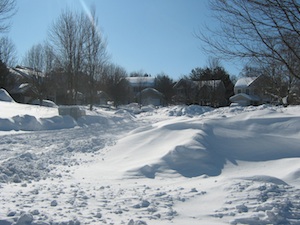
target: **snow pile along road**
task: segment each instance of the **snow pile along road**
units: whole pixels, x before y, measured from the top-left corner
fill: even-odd
[[[28,125],[18,126],[13,133],[8,125],[1,128],[0,153],[0,224],[129,224],[299,224],[300,216],[300,125],[299,121],[300,107],[239,107],[214,109],[197,106],[178,106],[155,109],[151,106],[140,110],[134,104],[115,111],[98,108],[76,122],[71,118],[59,117],[53,108],[26,105],[1,101],[0,128],[4,119],[16,124],[16,118],[30,118],[43,125],[43,129],[24,129]],[[56,116],[65,121],[66,127],[55,121]]]

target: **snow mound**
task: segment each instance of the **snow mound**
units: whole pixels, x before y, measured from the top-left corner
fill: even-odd
[[[0,89],[0,101],[11,102],[15,102],[13,99],[5,89]]]
[[[214,176],[220,175],[226,164],[230,163],[234,165],[238,165],[239,161],[248,161],[253,162],[274,160],[278,159],[300,157],[299,147],[300,145],[300,131],[299,116],[293,115],[284,116],[272,109],[266,109],[256,112],[244,112],[235,117],[226,117],[211,119],[183,118],[180,120],[171,120],[157,123],[153,125],[137,130],[127,137],[122,138],[108,157],[112,159],[113,163],[117,163],[122,170],[131,176],[143,176],[154,179],[157,174],[177,174],[186,177],[194,177],[203,175]],[[124,148],[124,146],[131,146],[128,148]]]

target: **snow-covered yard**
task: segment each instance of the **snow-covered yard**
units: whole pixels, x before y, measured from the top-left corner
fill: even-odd
[[[233,107],[214,109],[197,106],[175,106],[156,109],[149,107],[141,110],[133,105],[116,110],[111,110],[98,108],[76,121],[68,116],[59,116],[57,108],[24,105],[9,101],[0,101],[0,225],[22,224],[124,224],[128,225],[141,224],[300,224],[300,107],[276,107],[270,106],[248,107]]]

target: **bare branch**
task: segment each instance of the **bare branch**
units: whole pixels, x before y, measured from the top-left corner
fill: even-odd
[[[0,33],[1,33],[5,32],[9,30],[11,24],[8,22],[7,24],[7,22],[16,12],[16,4],[15,0],[0,0]]]
[[[299,49],[300,31],[300,5],[298,1],[294,0],[287,0],[283,1],[277,0],[211,0],[210,6],[215,14],[215,17],[220,24],[220,29],[216,29],[206,28],[195,35],[206,44],[203,50],[216,55],[220,58],[236,58],[265,60],[271,58],[286,66],[290,73],[294,76],[300,79],[299,72],[299,66],[291,65],[289,58],[292,57],[300,65],[300,53]]]
[[[7,66],[11,66],[12,67],[16,66],[16,57],[17,53],[16,52],[16,48],[14,44],[10,38],[8,37],[4,37],[0,38],[0,58]]]

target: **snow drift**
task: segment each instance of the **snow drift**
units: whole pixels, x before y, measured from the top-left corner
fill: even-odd
[[[136,131],[127,137],[123,138],[107,156],[107,160],[117,164],[132,175],[154,178],[156,174],[167,173],[176,173],[186,177],[192,177],[204,175],[213,176],[219,175],[226,164],[231,163],[238,166],[238,161],[265,161],[286,158],[291,158],[300,157],[300,153],[299,149],[300,143],[300,117],[296,114],[287,114],[288,110],[284,113],[280,110],[276,111],[267,108],[258,112],[246,112],[234,117],[225,117],[210,119],[203,117],[184,118],[160,122]],[[125,150],[124,146],[131,146]]]

